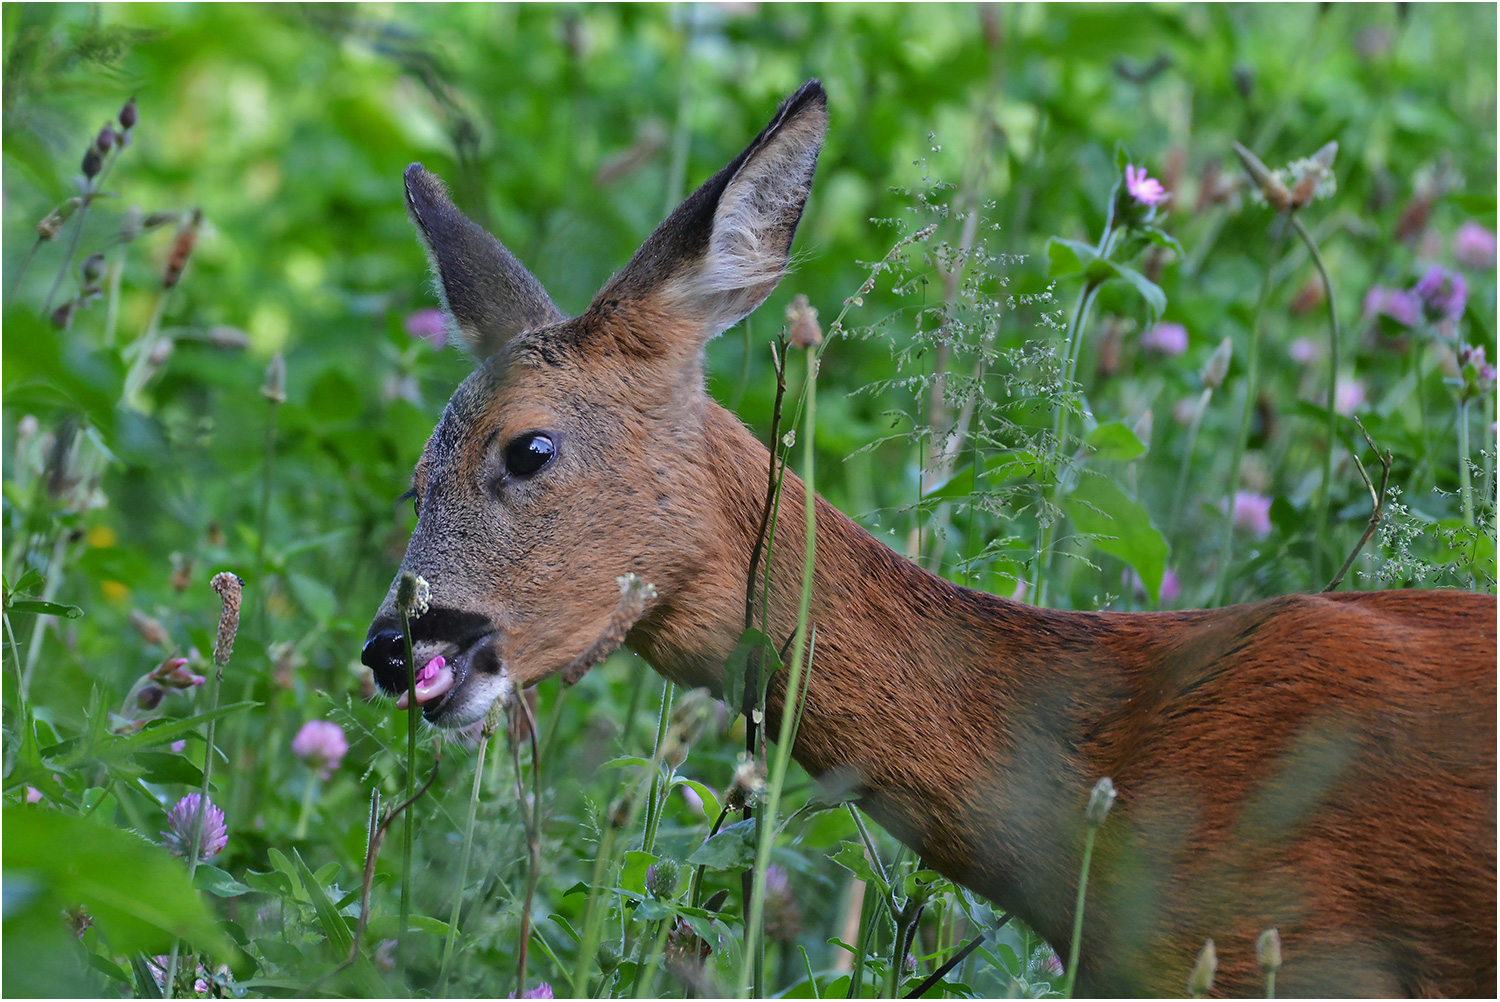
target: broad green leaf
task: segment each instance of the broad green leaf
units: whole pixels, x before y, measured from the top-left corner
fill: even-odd
[[[84,616],[84,611],[78,607],[37,599],[24,598],[13,600],[9,607],[10,612],[57,616],[62,618],[75,619]]]
[[[299,854],[294,848],[294,856],[301,881],[311,900],[322,928],[337,955],[341,957],[347,954],[352,942],[352,934],[344,917],[337,912],[322,886]]]
[[[1151,523],[1146,509],[1125,495],[1113,481],[1104,476],[1085,476],[1065,501],[1066,511],[1080,531],[1093,536],[1092,543],[1097,549],[1120,558],[1134,568],[1154,601],[1157,597],[1166,565],[1169,549],[1163,536]]]
[[[686,786],[693,790],[703,802],[705,815],[709,818],[717,818],[722,810],[718,797],[709,787],[698,781],[679,777],[673,783],[673,787],[679,786]]]
[[[868,860],[864,846],[857,841],[842,841],[837,852],[828,857],[834,862],[853,873],[858,878],[879,889],[883,895],[888,895],[890,891],[889,887],[872,866]]]
[[[1094,246],[1078,241],[1054,237],[1048,241],[1046,249],[1049,261],[1048,278],[1064,277],[1082,272],[1099,258]]]
[[[750,818],[724,828],[697,848],[686,860],[687,865],[702,865],[710,869],[734,869],[749,866],[754,860],[756,844],[757,819]]]
[[[1126,461],[1136,458],[1146,452],[1146,447],[1131,429],[1121,422],[1116,421],[1099,425],[1087,436],[1086,443],[1100,459]]]
[[[231,875],[223,870],[208,864],[200,863],[194,875],[193,883],[196,888],[210,892],[216,896],[228,898],[250,893],[253,889],[237,880]]]
[[[658,857],[653,854],[637,850],[631,850],[626,853],[622,868],[619,886],[628,891],[639,894],[645,894],[645,880],[647,868],[656,862]]]
[[[190,884],[182,862],[138,835],[56,811],[20,806],[4,808],[3,868],[8,898],[5,919],[7,930],[15,922],[56,922],[60,909],[84,904],[115,953],[126,954],[139,950],[155,954],[170,949],[172,937],[180,937],[190,945],[227,960],[235,952]],[[20,907],[13,907],[12,882],[30,889]]]
[[[1153,320],[1164,312],[1167,303],[1165,295],[1161,288],[1134,269],[1123,265],[1115,265],[1115,274],[1133,286],[1146,302]]]

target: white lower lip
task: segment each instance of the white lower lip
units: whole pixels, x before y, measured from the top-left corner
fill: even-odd
[[[432,659],[418,672],[415,690],[416,702],[421,705],[439,698],[449,691],[455,683],[455,677],[452,668],[447,665],[445,658],[440,656]],[[409,693],[403,692],[398,698],[397,707],[403,709],[409,706]]]

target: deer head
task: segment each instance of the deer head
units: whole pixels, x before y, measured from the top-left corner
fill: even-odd
[[[733,562],[742,583],[749,552],[727,552],[723,506],[701,504],[716,474],[715,449],[726,415],[704,391],[701,359],[704,344],[759,306],[780,281],[807,197],[826,126],[826,98],[820,83],[811,80],[784,103],[763,132],[668,217],[579,317],[566,318],[531,274],[498,241],[459,212],[437,178],[415,163],[405,171],[406,206],[428,252],[446,315],[478,363],[455,392],[416,466],[411,489],[419,518],[397,576],[419,574],[431,587],[429,610],[412,621],[414,663],[422,669],[416,693],[428,721],[458,727],[482,717],[493,702],[558,672],[606,630],[620,596],[617,577],[631,571],[657,588],[643,618],[638,646],[665,632],[700,636],[688,656],[656,660],[656,666],[685,684],[711,684],[738,631],[736,599],[716,562]],[[395,582],[370,627],[362,658],[388,694],[408,689]]]

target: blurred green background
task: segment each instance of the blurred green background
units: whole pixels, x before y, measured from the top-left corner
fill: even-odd
[[[741,149],[788,93],[814,75],[828,88],[831,126],[789,277],[758,314],[708,347],[709,390],[764,436],[774,389],[768,344],[792,295],[806,293],[828,324],[899,237],[934,221],[939,229],[847,314],[855,336],[829,346],[819,396],[820,491],[895,546],[955,579],[1009,595],[1038,577],[1037,545],[1055,485],[1050,472],[979,495],[929,453],[965,400],[929,401],[934,368],[980,357],[972,462],[1040,449],[1068,390],[1048,376],[1082,283],[1049,271],[1048,238],[1097,241],[1125,149],[1174,195],[1156,222],[1182,249],[1142,248],[1133,262],[1166,296],[1160,319],[1126,282],[1106,284],[1084,330],[1077,388],[1095,420],[1130,427],[1149,451],[1100,470],[1146,513],[1179,588],[1161,604],[1185,607],[1322,587],[1361,534],[1370,504],[1349,457],[1376,468],[1349,411],[1392,453],[1401,510],[1357,563],[1346,588],[1438,583],[1494,590],[1493,388],[1470,403],[1477,529],[1465,530],[1457,499],[1455,350],[1466,344],[1494,354],[1494,262],[1466,269],[1453,240],[1465,224],[1495,231],[1496,14],[1493,5],[391,5],[4,5],[3,150],[5,569],[7,583],[5,802],[38,788],[48,809],[155,836],[166,803],[197,784],[164,762],[63,765],[56,747],[92,729],[167,654],[209,651],[218,606],[205,582],[225,568],[246,579],[246,614],[223,698],[259,704],[222,722],[216,799],[229,814],[225,872],[270,871],[269,849],[295,843],[314,868],[337,862],[343,891],[357,885],[369,785],[395,790],[404,725],[362,700],[358,650],[414,522],[398,495],[467,359],[409,330],[436,301],[402,203],[401,170],[420,160],[538,276],[564,310],[577,312],[679,199]],[[542,687],[540,712],[577,759],[556,766],[542,911],[581,908],[561,895],[593,858],[575,829],[610,789],[581,766],[648,748],[655,715],[642,663],[620,655],[560,703],[555,683]],[[1274,169],[1333,141],[1337,192],[1302,213],[1328,263],[1344,332],[1341,371],[1360,396],[1325,438],[1327,310],[1312,262],[1246,189],[1229,144],[1241,141]],[[523,846],[510,807],[489,804],[457,992],[506,992]],[[1067,524],[1042,574],[1050,604],[1078,608],[1151,606],[1122,579],[1130,562]],[[847,876],[820,857],[848,831],[828,820],[796,837],[782,862],[810,876],[799,942],[829,971]],[[1371,289],[1408,289],[1434,264],[1466,275],[1468,307],[1451,331],[1422,333],[1367,309]],[[220,898],[261,992],[306,987],[312,962],[266,947],[269,895]],[[38,241],[36,224],[80,190],[80,162],[93,137],[133,94],[140,116],[94,202],[53,240]],[[466,781],[457,778],[423,820],[421,914],[445,916]],[[286,748],[305,719],[336,718],[354,745],[344,768],[317,793],[310,834],[292,835],[312,779]],[[125,984],[78,970],[65,942],[48,939],[35,975],[5,963],[7,993]],[[1240,484],[1228,483],[1256,301],[1269,266],[1257,397]],[[1221,500],[1242,489],[1269,503],[1266,531],[1237,536],[1231,565],[1220,560]],[[1226,336],[1235,360],[1192,445],[1180,405],[1199,399],[1201,366]],[[734,737],[696,749],[685,771],[721,790],[733,766]],[[944,250],[962,246],[971,213],[983,248],[955,290],[944,285]],[[164,293],[161,277],[192,209],[203,217],[181,284]],[[102,253],[100,288],[59,330],[47,314],[82,293],[79,264]],[[993,990],[1046,991],[1021,941]],[[77,620],[9,612],[12,591],[82,608]],[[1186,328],[1185,352],[1152,352],[1140,339],[1157,318]],[[691,851],[705,823],[674,799],[673,850]],[[972,350],[943,346],[931,309],[948,301]],[[1325,530],[1315,505],[1328,450],[1336,456]],[[283,357],[285,402],[267,400],[267,367]],[[789,946],[781,988],[806,976]]]

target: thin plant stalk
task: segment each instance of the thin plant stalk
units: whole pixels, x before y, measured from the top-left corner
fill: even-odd
[[[87,190],[83,193],[81,203],[70,221],[72,228],[62,262],[50,288],[42,310],[44,316],[50,312],[64,276],[68,274],[82,234],[85,219],[94,199],[99,197],[104,182],[124,147],[116,144],[107,156],[98,175],[88,183]]]
[[[763,973],[754,962],[762,935],[766,875],[775,829],[774,824],[794,738],[793,730],[797,715],[795,706],[802,677],[809,625],[816,552],[815,433],[816,425],[816,383],[820,357],[810,350],[807,355],[807,374],[804,398],[805,405],[803,482],[805,535],[803,576],[793,654],[788,670],[775,761],[767,784],[756,855],[752,896],[740,977],[736,985],[737,994],[753,983],[759,987]]]
[[[1066,976],[1062,992],[1064,998],[1072,998],[1080,951],[1087,883],[1093,847],[1096,835],[1096,829],[1090,826],[1086,834],[1079,884],[1075,906],[1075,915]]]
[[[402,603],[401,617],[408,686],[408,721],[405,800],[410,801],[415,798],[415,773],[417,722],[421,709],[417,699],[412,636],[410,622],[410,609]],[[406,948],[410,913],[412,866],[414,839],[413,812],[409,811],[403,815],[403,828],[401,886],[399,902],[399,924],[397,942],[397,970],[404,979],[408,957]]]
[[[477,751],[459,870],[454,891],[443,955],[437,996],[447,997],[453,951],[457,933],[458,923],[471,855],[478,806],[483,784],[485,760],[492,734],[487,726],[482,734]]]
[[[1235,436],[1227,484],[1224,531],[1213,601],[1209,604],[1216,606],[1222,603],[1231,560],[1234,526],[1234,497],[1239,488],[1241,468],[1256,398],[1260,339],[1264,310],[1269,298],[1272,285],[1272,268],[1268,263],[1252,317],[1244,399],[1239,429]],[[1270,261],[1275,262],[1283,234],[1278,233],[1273,242]]]
[[[1469,400],[1465,398],[1460,400],[1458,407],[1458,458],[1461,500],[1465,525],[1471,529],[1474,525],[1474,518],[1472,492],[1469,464],[1470,451],[1469,432]]]
[[[661,795],[662,776],[659,766],[653,768],[651,788],[647,805],[643,851],[649,853],[653,851],[654,843],[662,812]],[[673,683],[669,680],[664,680],[655,745],[659,759],[669,723],[674,693]]]
[[[227,572],[218,574],[212,579],[211,586],[221,599],[223,607],[213,653],[215,670],[209,678],[208,711],[213,712],[218,706],[224,671],[231,657],[233,644],[239,626],[242,584],[236,576]],[[204,761],[200,789],[199,809],[194,820],[188,855],[188,879],[192,882],[199,864],[202,845],[202,830],[209,803],[209,796],[215,748],[216,717],[211,717],[206,725]],[[180,939],[174,939],[165,979],[165,996],[172,998],[181,943]]]
[[[1174,531],[1183,505],[1187,480],[1203,416],[1211,400],[1213,392],[1212,387],[1205,387],[1197,403],[1190,423],[1178,478],[1173,497],[1173,503],[1168,513],[1169,524],[1168,535]]]
[[[316,776],[309,776],[308,780],[305,785],[301,801],[298,819],[294,833],[294,838],[300,840],[306,836],[311,807],[318,782]]]
[[[1294,212],[1291,217],[1291,224],[1308,249],[1323,284],[1329,317],[1330,352],[1327,391],[1327,445],[1323,454],[1322,480],[1318,496],[1315,539],[1321,542],[1325,536],[1329,512],[1332,471],[1332,456],[1337,433],[1337,415],[1335,407],[1340,356],[1341,335],[1335,299],[1334,287],[1316,242],[1299,217]],[[1321,545],[1315,545],[1312,550],[1314,580],[1321,580]]]

